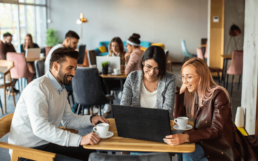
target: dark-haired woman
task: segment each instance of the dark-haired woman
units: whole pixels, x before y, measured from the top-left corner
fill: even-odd
[[[125,70],[125,74],[128,74],[133,71],[140,70],[141,70],[140,63],[141,58],[143,54],[143,52],[144,51],[140,50],[140,35],[134,33],[132,36],[131,35],[127,41],[127,45],[128,53],[126,53],[125,59],[127,64]]]
[[[161,47],[155,46],[150,46],[145,52],[141,60],[142,64],[141,65],[141,70],[132,72],[129,74],[124,85],[124,88],[120,104],[122,105],[143,107],[152,108],[156,108],[169,110],[170,116],[171,118],[174,105],[175,83],[175,78],[173,74],[166,72],[166,57],[164,51]]]
[[[110,51],[108,56],[113,57],[120,57],[121,72],[123,72],[125,65],[125,54],[126,52],[124,50],[124,46],[122,40],[118,37],[114,37],[111,41],[109,45]]]

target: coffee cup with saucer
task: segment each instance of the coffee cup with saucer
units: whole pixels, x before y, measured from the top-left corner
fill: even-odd
[[[112,70],[115,71],[111,74],[114,75],[120,75],[121,73],[119,68],[116,68]]]
[[[177,125],[174,125],[173,128],[177,130],[188,130],[192,129],[192,126],[190,125],[188,125],[188,119],[189,121],[188,117],[177,117],[179,118],[175,118],[174,121]]]
[[[93,131],[102,139],[104,139],[112,137],[114,134],[113,132],[108,131],[109,129],[109,124],[105,123],[99,123],[101,124],[97,124],[96,127],[93,127]]]

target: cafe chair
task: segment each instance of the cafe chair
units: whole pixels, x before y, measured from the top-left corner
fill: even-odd
[[[91,153],[88,161],[121,161],[169,161],[171,160],[169,154],[167,153],[148,153],[144,154],[144,153],[140,155],[114,155],[103,153]]]
[[[196,55],[189,53],[186,46],[185,40],[181,40],[181,46],[184,58],[184,62],[193,57],[196,57]]]
[[[4,90],[4,106],[5,112],[7,112],[7,108],[6,107],[7,103],[6,98],[7,100],[6,96],[6,92],[8,87],[11,87],[11,90],[10,89],[9,92],[11,91],[12,92],[14,106],[16,106],[14,93],[13,92],[13,84],[12,82],[10,70],[13,68],[13,62],[11,61],[4,60],[0,60],[0,68],[7,68],[3,71],[1,71],[3,75],[3,76],[0,80],[0,89],[3,88]],[[3,109],[1,101],[1,97],[0,99],[1,112],[3,115]]]
[[[224,72],[222,71],[224,70],[218,67],[209,67],[211,73],[217,73],[218,78],[219,82],[220,85],[221,82],[220,73]],[[204,58],[203,53],[201,48],[197,48],[196,51],[197,49],[197,57],[204,60]]]
[[[11,75],[13,80],[14,79],[25,78],[29,84],[31,82],[34,76],[34,73],[31,73],[28,69],[26,61],[24,54],[25,53],[21,53],[9,52],[7,54],[7,59],[8,61],[12,61],[14,62],[14,66],[11,70]],[[25,87],[24,82],[22,86],[23,90]]]
[[[228,81],[229,75],[232,75],[232,79],[230,95],[232,96],[233,85],[234,75],[239,75],[238,90],[239,88],[242,74],[243,66],[243,50],[234,50],[232,54],[232,59],[229,69],[227,71],[227,80],[226,89],[228,86]]]
[[[39,60],[36,60],[34,63],[36,75],[36,78],[38,78],[44,75],[45,74],[44,69],[45,71],[45,60],[43,59]]]
[[[68,96],[67,95],[68,98],[67,98],[70,105],[72,105],[75,103],[74,101],[73,92],[72,83],[69,85],[65,85],[65,88],[67,92]],[[70,99],[70,96],[72,100],[72,104],[71,103],[69,97]]]
[[[78,53],[79,51],[79,59],[77,60],[77,64],[83,64],[84,60],[85,52],[86,49],[86,45],[80,45],[79,48]]]
[[[94,65],[96,65],[96,51],[94,50],[89,50],[87,54],[88,56],[89,66]]]
[[[113,101],[114,99],[112,96],[108,97],[104,95],[101,85],[98,69],[96,68],[82,67],[78,67],[76,71],[76,75],[74,77],[72,81],[72,84],[73,92],[75,100],[79,105],[77,109],[77,114],[79,114],[79,111],[82,110],[81,114],[83,115],[84,113],[84,109],[87,108],[88,110],[88,114],[90,114],[90,108],[91,108],[93,112],[93,106],[95,106],[99,107],[99,111],[101,116],[101,110],[104,105],[109,103]]]
[[[30,148],[24,147],[17,145],[7,143],[3,142],[0,142],[0,148],[11,149],[13,150],[11,158],[11,161],[18,161],[19,159],[19,157],[33,160],[42,161],[53,161],[56,156],[56,154],[54,153],[42,151]],[[10,131],[11,124],[13,116],[14,113],[11,113],[0,119],[0,139],[4,136],[8,134]],[[67,129],[63,127],[58,127],[60,128],[74,133],[78,133],[78,131],[76,130]]]

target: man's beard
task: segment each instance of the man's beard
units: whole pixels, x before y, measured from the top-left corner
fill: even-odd
[[[62,84],[69,86],[71,84],[71,80],[70,82],[67,78],[71,76],[72,77],[74,76],[72,75],[68,75],[61,71],[63,70],[60,69],[57,76],[58,81]]]

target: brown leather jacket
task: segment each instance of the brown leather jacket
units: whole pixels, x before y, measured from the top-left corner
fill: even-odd
[[[209,100],[203,103],[202,107],[198,108],[198,98],[196,98],[195,102],[195,114],[194,116],[195,126],[194,130],[186,132],[189,134],[189,139],[191,143],[197,143],[201,145],[208,160],[213,161],[242,161],[240,160],[249,161],[253,161],[257,160],[255,153],[252,149],[244,136],[240,133],[235,125],[232,120],[231,105],[226,95],[222,90],[219,89],[214,91],[213,97]],[[176,98],[175,105],[173,114],[174,118],[181,116],[186,116],[186,111],[184,105],[184,94],[179,95],[178,91],[175,96]]]

